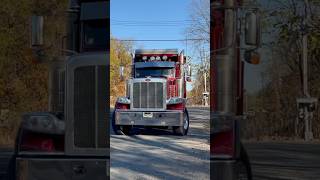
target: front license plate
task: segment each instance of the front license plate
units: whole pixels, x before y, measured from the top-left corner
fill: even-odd
[[[152,118],[153,117],[153,113],[151,112],[143,112],[143,117],[146,118]]]

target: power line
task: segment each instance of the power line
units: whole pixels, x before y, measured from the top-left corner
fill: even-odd
[[[192,20],[158,20],[150,21],[152,20],[147,21],[131,20],[119,20],[111,19],[111,25],[114,26],[172,26],[187,25],[191,25],[196,21]]]
[[[185,26],[189,24],[111,24],[111,26],[118,26],[133,27],[140,27],[144,26],[151,27],[165,27],[180,26]]]
[[[111,22],[111,26],[183,26],[192,25],[192,23],[187,23],[179,22],[181,23],[173,22],[168,22],[166,23],[162,22],[158,22],[142,23],[126,22]]]
[[[205,41],[208,39],[195,39],[197,38],[191,39],[137,39],[133,40],[129,39],[117,39],[113,38],[110,40],[123,41],[128,41],[132,42],[139,41]]]
[[[130,23],[173,23],[188,22],[193,22],[193,20],[122,20],[112,19],[110,20],[115,22]]]

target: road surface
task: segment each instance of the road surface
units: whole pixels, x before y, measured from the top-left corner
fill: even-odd
[[[13,150],[11,149],[5,148],[1,148],[0,151],[0,180],[4,180],[8,179],[7,174],[8,169],[9,165],[9,162],[13,154]]]
[[[111,178],[116,179],[209,179],[209,156],[208,135],[204,125],[208,120],[208,111],[200,108],[194,108],[189,111],[191,119],[190,135],[183,137],[172,136],[171,131],[138,131],[136,136],[121,136],[111,135]],[[320,180],[320,143],[309,144],[305,143],[297,143],[253,142],[249,143],[245,143],[252,165],[254,180]],[[13,151],[9,149],[0,149],[0,180],[4,179],[10,157]]]
[[[113,179],[168,179],[172,179],[176,180],[181,179],[201,179],[205,180],[210,178],[209,171],[210,173],[209,138],[209,113],[208,109],[200,108],[189,108],[190,126],[188,136],[176,136],[172,134],[172,130],[158,130],[154,129],[148,130],[140,129],[136,129],[133,136],[111,135],[111,155],[110,153],[111,161],[110,178]]]
[[[309,144],[303,143],[269,143],[265,142],[263,143],[245,143],[245,147],[248,149],[248,153],[251,161],[254,179],[265,180],[273,179],[282,180],[320,180],[320,144],[316,143]]]

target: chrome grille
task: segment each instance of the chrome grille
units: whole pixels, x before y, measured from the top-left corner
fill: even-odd
[[[135,82],[133,83],[132,92],[133,90],[132,97],[132,104],[134,109],[163,109],[164,107],[164,98],[165,100],[164,93],[164,83],[162,82]]]

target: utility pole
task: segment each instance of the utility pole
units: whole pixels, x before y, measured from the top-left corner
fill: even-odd
[[[305,4],[305,15],[303,25],[303,35],[302,39],[303,49],[303,93],[305,97],[310,97],[310,95],[308,89],[308,25],[310,21],[309,2],[308,0],[304,0]]]
[[[203,47],[201,52],[200,50],[200,54],[202,65],[204,67],[202,67],[204,82],[204,87],[203,98],[203,102],[204,106],[209,106],[208,99],[209,101],[209,92],[207,90],[207,80],[206,65],[205,63],[206,59],[206,55]]]
[[[305,126],[304,127],[304,137],[306,141],[309,141],[313,139],[312,125],[313,113],[315,111],[317,104],[317,98],[312,98],[310,95],[308,87],[308,36],[309,26],[308,28],[311,19],[311,15],[309,2],[308,0],[304,0],[304,5],[305,11],[303,24],[302,37],[302,42],[303,50],[302,48],[303,66],[303,98],[297,98],[297,102],[299,113],[298,118],[304,121]]]

